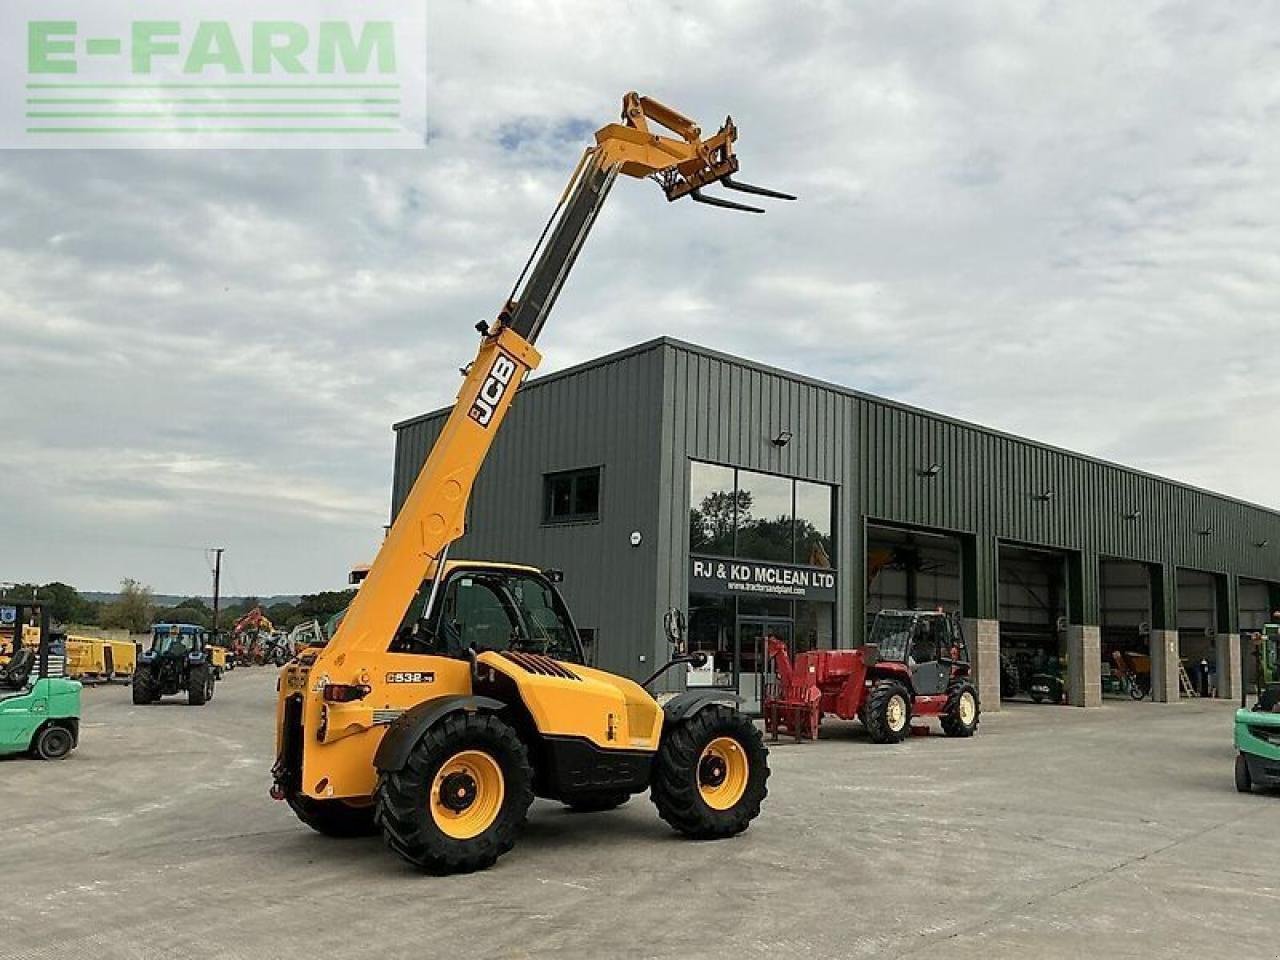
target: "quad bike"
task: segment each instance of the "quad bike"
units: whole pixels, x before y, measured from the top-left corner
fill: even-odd
[[[868,644],[853,650],[818,650],[803,652],[791,662],[784,642],[771,638],[768,653],[777,679],[767,686],[763,709],[766,731],[776,736],[785,731],[799,738],[816,739],[823,714],[832,714],[845,719],[858,718],[875,743],[898,743],[909,734],[912,717],[938,717],[945,735],[969,738],[976,730],[980,717],[979,694],[970,679],[970,664],[959,619],[938,611],[882,611],[876,615]]]
[[[153,628],[151,646],[139,656],[132,684],[132,700],[135,705],[150,704],[165,696],[186,692],[188,705],[202,706],[212,699],[220,671],[214,660],[214,652],[206,631],[197,626],[184,624],[156,624]]]

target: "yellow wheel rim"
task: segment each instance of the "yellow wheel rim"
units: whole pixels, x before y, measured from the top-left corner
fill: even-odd
[[[906,706],[905,701],[900,695],[894,695],[889,701],[886,711],[886,717],[889,728],[894,731],[902,729],[906,722]]]
[[[714,810],[728,810],[740,801],[746,790],[750,767],[746,754],[739,742],[731,737],[719,737],[710,742],[700,756],[697,771],[699,793],[703,801]]]
[[[976,705],[972,694],[966,692],[961,695],[959,703],[959,714],[961,722],[967,726],[972,723],[976,714]]]
[[[478,836],[492,825],[501,810],[505,793],[505,783],[501,768],[493,757],[481,750],[468,750],[457,753],[444,763],[434,778],[429,801],[432,818],[441,831],[453,839],[466,840]]]

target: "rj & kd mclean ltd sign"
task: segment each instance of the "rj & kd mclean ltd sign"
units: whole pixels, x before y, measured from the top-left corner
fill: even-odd
[[[836,598],[836,574],[833,570],[757,561],[720,559],[694,556],[690,558],[690,591],[726,595],[750,595],[834,602]]]

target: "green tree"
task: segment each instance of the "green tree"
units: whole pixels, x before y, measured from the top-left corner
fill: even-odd
[[[131,578],[126,578],[121,581],[120,592],[116,600],[106,605],[102,612],[101,620],[104,626],[127,629],[131,633],[146,633],[152,624],[155,607],[151,588]]]
[[[97,605],[83,598],[75,588],[67,584],[56,581],[39,586],[37,596],[46,605],[52,619],[60,623],[91,624],[97,619]]]
[[[690,510],[690,544],[692,552],[701,552],[729,556],[733,554],[735,516],[739,528],[750,522],[752,493],[743,490],[735,491],[712,491],[706,495],[698,506]]]
[[[348,607],[357,592],[353,589],[341,591],[327,591],[312,595],[305,595],[301,597],[294,614],[296,618],[294,624],[313,618],[319,620],[322,624],[335,614]]]

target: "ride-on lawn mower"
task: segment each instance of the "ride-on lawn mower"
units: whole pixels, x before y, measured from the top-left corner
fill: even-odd
[[[876,743],[898,743],[909,734],[912,717],[939,717],[944,732],[951,737],[972,737],[980,718],[979,694],[970,680],[970,663],[959,620],[943,612],[915,611],[882,611],[876,615],[868,644],[853,650],[817,650],[800,653],[793,663],[782,640],[770,639],[768,653],[777,678],[769,685],[762,705],[766,729],[776,737],[784,730],[798,738],[816,739],[822,715],[833,714],[844,719],[858,718]]]
[[[150,704],[165,696],[186,691],[189,706],[202,706],[212,698],[219,671],[214,661],[214,651],[207,631],[197,625],[161,623],[153,626],[151,646],[139,657],[132,684],[132,700],[135,705]]]
[[[28,752],[41,759],[54,760],[64,758],[78,743],[81,683],[65,678],[65,636],[50,632],[47,612],[39,603],[0,603],[0,643],[9,655],[0,672],[0,755]]]
[[[552,577],[532,567],[448,560],[448,547],[464,533],[467,504],[475,479],[522,381],[541,359],[533,346],[617,176],[654,179],[668,196],[753,212],[760,210],[701,192],[716,184],[761,196],[786,196],[736,181],[735,128],[731,120],[705,139],[695,123],[657,102],[630,92],[623,99],[622,121],[601,128],[579,162],[511,297],[493,322],[479,323],[480,350],[468,367],[455,405],[335,634],[323,648],[306,648],[280,675],[273,794],[318,832],[339,837],[380,831],[393,851],[414,865],[442,873],[486,868],[511,848],[536,794],[581,810],[604,810],[648,789],[661,817],[678,831],[702,840],[742,833],[759,813],[768,778],[767,753],[757,728],[718,692],[689,691],[661,706],[641,683],[585,666],[577,631]],[[683,651],[683,631],[672,616],[673,664],[696,662]]]

